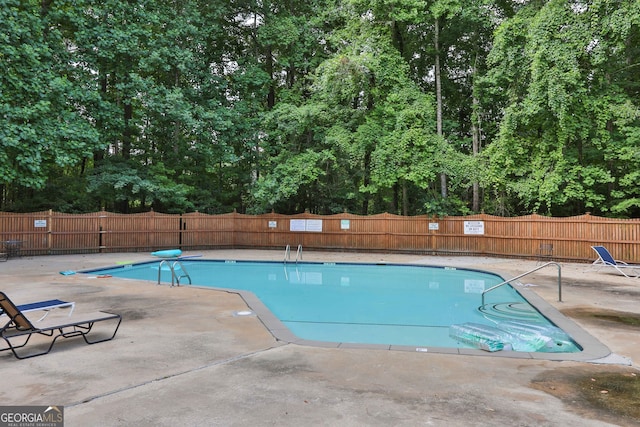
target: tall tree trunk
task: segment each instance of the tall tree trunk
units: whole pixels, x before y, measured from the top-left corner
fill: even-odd
[[[400,185],[398,181],[396,181],[393,185],[392,192],[393,190],[392,205],[390,211],[398,215],[400,214],[399,209],[399,185]]]
[[[480,191],[479,182],[475,179],[472,184],[472,209],[475,213],[480,211]],[[477,157],[479,153],[479,147],[480,143],[479,132],[480,134],[479,128],[475,120],[472,124],[472,144],[473,156]],[[474,96],[474,102],[478,102],[477,101]]]
[[[101,70],[99,79],[100,85],[100,95],[102,98],[106,98],[108,89],[108,82],[106,72],[102,71]],[[104,148],[99,150],[95,150],[93,154],[94,168],[101,163],[105,156],[105,152]],[[104,121],[98,116],[96,119],[96,127],[100,132],[104,132],[105,126]]]
[[[364,169],[363,184],[365,187],[369,186],[370,182],[371,153],[369,150],[366,150],[364,158]],[[370,202],[370,196],[368,192],[364,194],[362,202],[362,210],[361,215],[368,215],[368,211]]]
[[[268,75],[270,80],[269,85],[267,97],[267,109],[272,110],[275,105],[275,89],[274,74],[273,70],[274,66],[273,59],[273,54],[271,46],[266,46],[265,53],[265,70]]]
[[[368,187],[371,181],[371,158],[373,147],[366,147],[364,155],[364,170],[363,183],[365,187]],[[365,192],[363,196],[362,207],[362,215],[367,215],[370,203],[370,197],[371,197],[369,192]],[[368,111],[372,111],[374,107],[374,100],[373,95],[369,92],[367,96],[366,106]],[[375,78],[372,74],[369,81],[371,87],[375,87]],[[355,105],[354,108],[358,108]]]
[[[480,154],[481,127],[481,122],[479,110],[479,101],[474,91],[472,98],[472,111],[471,122],[472,144],[472,151],[474,159]],[[474,180],[472,184],[472,209],[475,213],[480,211],[480,188],[478,180]],[[477,68],[474,66],[473,77],[474,75],[474,82]],[[477,61],[477,55],[476,57],[476,63]]]
[[[403,178],[402,183],[402,204],[403,216],[408,216],[408,206],[409,204],[408,199],[408,195],[407,180]]]
[[[439,20],[437,17],[435,20],[434,42],[435,54],[435,74],[436,96],[437,105],[436,106],[436,115],[437,133],[439,137],[443,137],[442,99],[441,78],[439,36]],[[443,172],[440,176],[441,197],[446,198],[447,196],[447,178],[445,173]]]
[[[133,117],[133,107],[130,100],[126,100],[123,107],[124,123],[124,128],[122,142],[122,157],[125,159],[129,159],[131,155],[133,134],[131,126],[131,122]]]
[[[173,145],[173,151],[177,159],[179,156],[179,148],[180,146],[179,142],[181,134],[181,121],[178,119],[176,119],[173,124],[173,133],[172,137]],[[181,73],[179,69],[175,68],[173,71],[174,76],[173,88],[180,88],[180,81]]]

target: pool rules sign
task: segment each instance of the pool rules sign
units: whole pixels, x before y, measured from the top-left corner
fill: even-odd
[[[484,221],[464,221],[464,233],[465,235],[469,234],[476,235],[484,235]]]

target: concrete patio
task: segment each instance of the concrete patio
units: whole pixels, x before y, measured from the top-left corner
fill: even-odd
[[[0,402],[4,405],[64,405],[66,426],[243,426],[247,425],[406,426],[426,425],[459,426],[479,425],[574,426],[638,425],[640,420],[621,419],[580,402],[559,398],[544,388],[542,379],[600,372],[637,373],[640,361],[640,329],[577,315],[571,320],[611,351],[611,355],[595,362],[559,361],[476,355],[305,346],[276,340],[257,316],[236,316],[248,308],[244,299],[236,293],[185,286],[173,287],[148,282],[83,275],[60,275],[59,271],[76,271],[152,259],[147,253],[23,257],[0,263],[1,288],[16,304],[55,298],[76,302],[77,312],[100,310],[116,312],[124,317],[115,340],[89,346],[79,339],[60,340],[49,355],[18,361],[7,351],[0,353]],[[552,267],[527,276],[528,289],[560,311],[571,314],[592,310],[640,313],[640,280],[592,270],[588,264],[562,263],[563,302],[558,302],[557,273]],[[495,272],[508,279],[536,267],[535,261],[474,257],[456,257],[368,253],[305,252],[304,259],[337,262],[395,262],[475,268]],[[282,251],[226,250],[197,252],[207,259],[282,260]],[[65,316],[64,309],[49,316]]]

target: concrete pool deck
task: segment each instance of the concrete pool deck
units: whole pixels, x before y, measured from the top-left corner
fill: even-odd
[[[59,341],[49,355],[18,361],[7,351],[0,353],[0,405],[64,405],[66,426],[328,425],[353,426],[475,425],[574,426],[634,425],[634,420],[621,420],[600,411],[561,399],[532,385],[540,378],[582,372],[640,372],[640,329],[572,314],[595,310],[640,314],[640,280],[592,270],[588,264],[562,263],[562,301],[558,302],[557,269],[548,267],[522,279],[527,290],[568,316],[575,324],[609,349],[612,354],[594,363],[574,360],[556,361],[528,358],[496,357],[494,352],[474,355],[410,351],[384,351],[361,348],[339,348],[308,346],[277,340],[256,316],[237,316],[249,306],[237,293],[185,286],[175,287],[140,281],[82,275],[59,275],[59,271],[77,271],[153,259],[146,253],[107,254],[25,257],[0,263],[1,289],[17,304],[55,298],[76,302],[76,312],[104,310],[122,314],[123,320],[115,340],[90,346],[77,338]],[[304,261],[405,263],[472,268],[495,272],[509,279],[536,267],[535,261],[494,258],[305,251]],[[283,251],[241,250],[188,252],[212,259],[282,260]],[[64,316],[67,312],[60,310],[49,315]]]

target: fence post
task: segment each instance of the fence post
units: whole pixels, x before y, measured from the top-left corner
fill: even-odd
[[[183,237],[183,226],[184,226],[187,224],[183,224],[183,218],[182,214],[179,214],[179,239],[178,237],[179,244],[179,248],[182,249]]]
[[[235,208],[233,209],[232,220],[232,249],[236,249],[236,242],[237,236],[236,236],[238,220],[238,216],[237,209]]]
[[[98,223],[99,227],[98,231],[99,235],[98,244],[98,253],[103,253],[105,249],[104,234],[105,234],[104,227],[105,218],[107,218],[107,212],[103,210],[99,212],[98,219]]]
[[[486,257],[487,251],[486,247],[487,243],[487,231],[489,230],[487,218],[486,214],[482,213],[480,216],[482,221],[484,225],[484,231],[482,235],[480,236],[481,238],[480,250],[482,255]]]
[[[428,226],[429,240],[429,248],[431,251],[431,255],[436,255],[436,235],[439,230],[439,224],[437,215],[433,214],[431,218],[427,217],[428,222],[429,222]],[[431,223],[437,224],[437,229],[431,227]]]
[[[52,209],[49,209],[48,214],[48,221],[47,234],[46,239],[47,237],[47,252],[50,256],[52,252],[52,240],[53,236],[52,231],[53,212]]]

